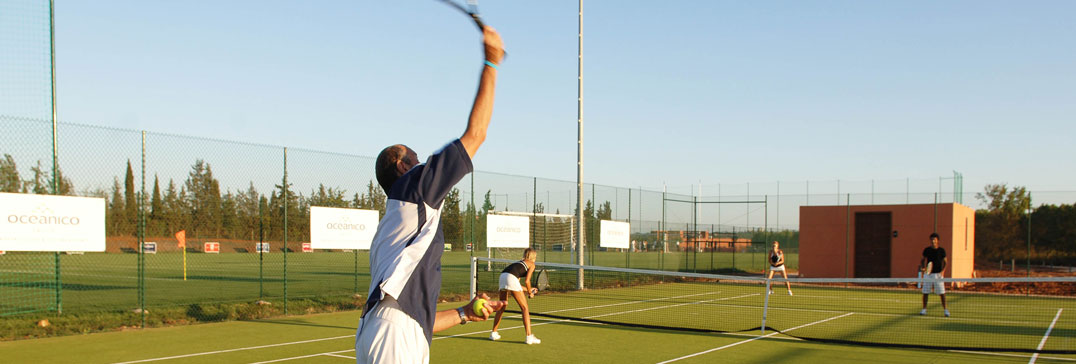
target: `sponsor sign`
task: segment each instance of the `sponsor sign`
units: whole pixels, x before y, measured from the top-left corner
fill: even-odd
[[[626,222],[622,222],[606,220],[602,220],[600,224],[600,239],[599,246],[605,248],[618,248],[625,249],[629,248],[630,224]]]
[[[379,218],[377,210],[367,210],[344,208],[310,207],[310,228],[311,244],[313,249],[324,249],[369,250],[377,228]]]
[[[11,251],[51,251],[56,252],[75,251],[105,252],[105,200],[100,198],[4,193],[0,193],[0,250]]]
[[[307,253],[313,252],[314,248],[312,247],[312,243],[302,243],[301,248],[302,252]]]
[[[220,246],[219,242],[205,242],[203,252],[206,253],[220,253]]]
[[[269,253],[270,251],[270,243],[266,242],[258,242],[260,243],[256,243],[256,252],[259,253]]]
[[[525,248],[529,247],[529,218],[520,216],[508,216],[487,214],[487,247],[494,248]]]
[[[144,242],[143,249],[143,253],[148,254],[156,254],[157,252],[157,243],[155,242]]]

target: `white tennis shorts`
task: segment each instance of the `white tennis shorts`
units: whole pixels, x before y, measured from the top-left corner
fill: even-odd
[[[388,363],[415,363],[428,364],[430,360],[428,343],[421,325],[400,309],[398,304],[391,296],[387,296],[378,305],[361,320],[356,336],[355,348],[356,352],[356,363],[361,364]]]
[[[785,272],[785,265],[780,265],[782,266],[775,267],[771,265],[770,267],[770,271],[777,272]]]
[[[931,293],[932,288],[933,292],[940,295],[945,294],[944,282],[923,282],[922,287],[922,293],[927,294]],[[924,276],[925,279],[939,279],[943,278],[941,273],[929,273]]]
[[[523,289],[519,281],[519,278],[509,273],[504,272],[500,274],[499,281],[499,290],[505,290],[522,292]]]

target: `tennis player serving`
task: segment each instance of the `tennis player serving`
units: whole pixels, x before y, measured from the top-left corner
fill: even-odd
[[[493,108],[497,67],[504,55],[502,40],[494,29],[486,26],[483,30],[484,60],[478,89],[463,136],[432,155],[422,165],[414,151],[406,146],[398,144],[387,147],[378,155],[375,165],[377,181],[387,194],[385,213],[378,226],[370,251],[370,266],[371,284],[356,337],[356,363],[430,363],[429,351],[434,333],[454,326],[487,319],[490,312],[503,310],[505,301],[492,301],[480,306],[478,312],[473,308],[474,300],[456,309],[436,311],[441,282],[441,258],[444,247],[444,236],[441,224],[441,211],[444,199],[457,182],[473,170],[472,159],[485,139]],[[488,299],[484,294],[475,298]]]
[[[530,283],[535,267],[535,261],[537,257],[537,250],[528,247],[523,254],[523,259],[507,266],[502,272],[499,279],[499,300],[506,301],[510,292],[521,309],[526,335],[525,340],[526,345],[540,344],[541,340],[535,337],[532,332],[528,302],[527,297],[533,298],[537,288],[533,288]],[[498,328],[507,303],[496,313],[490,339],[495,341],[501,338],[498,332]],[[526,290],[520,285],[520,278],[524,278]],[[526,291],[528,296],[523,296]]]

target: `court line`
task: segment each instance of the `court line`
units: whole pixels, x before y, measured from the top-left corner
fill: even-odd
[[[599,317],[658,309],[664,308],[675,307],[691,304],[697,304],[710,301],[736,299],[755,295],[759,295],[759,293],[745,295],[732,297],[726,297],[709,300],[654,307],[650,308],[628,311],[609,313],[585,317],[583,319]],[[478,331],[447,336],[440,336],[432,339],[437,340],[491,332],[491,330]],[[318,355],[309,355],[278,359],[266,362],[250,363],[253,364],[261,364],[308,358]],[[559,320],[539,323],[530,325],[533,327],[537,326],[560,323],[570,321],[570,319]],[[499,330],[506,330],[523,328],[523,325],[503,328]],[[338,353],[342,352],[353,351],[354,349],[341,351],[330,353]],[[644,301],[635,301],[638,303],[648,302],[653,300],[646,300]],[[851,313],[845,314],[850,315]]]
[[[1059,308],[1053,320],[1047,330],[1044,336],[1040,342],[1036,350],[1041,351],[1045,344],[1050,334],[1056,323],[1062,314],[1063,308]],[[1040,354],[1036,352],[1030,359],[1029,364],[1034,364]]]
[[[291,360],[309,358],[318,356],[322,356],[352,351],[356,349],[348,349],[350,350],[345,350],[330,352],[320,353],[307,355],[288,358],[277,359],[252,363],[250,364],[264,364]],[[350,359],[355,359],[354,357]]]
[[[723,346],[696,353],[665,361],[656,364],[665,364],[701,355],[720,350],[753,341],[779,334],[777,331],[772,333],[741,341]],[[854,314],[853,312],[845,313],[845,314],[814,322],[794,327],[783,331],[788,332],[801,328],[848,316]]]
[[[1029,358],[1033,355],[1025,355],[1006,353],[999,353],[987,352],[975,351],[953,350],[947,350],[950,352],[979,355],[1001,356],[1008,357],[1025,358]],[[1053,357],[1045,356],[1039,356],[1039,358],[1050,360],[1067,361],[1076,361],[1076,358]]]
[[[249,347],[238,348],[188,354],[165,357],[154,358],[131,361],[112,363],[115,364],[128,364],[149,362],[175,359],[199,356],[249,350],[283,346],[339,339],[346,338],[354,338],[354,335],[348,335],[342,336],[324,338],[273,344]]]
[[[326,356],[330,356],[348,359],[352,360],[356,360],[356,357],[340,355],[332,353],[323,354]]]

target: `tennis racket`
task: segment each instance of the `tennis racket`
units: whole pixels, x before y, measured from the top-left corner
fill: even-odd
[[[920,282],[917,284],[917,288],[922,288],[923,285],[928,284],[925,282],[932,269],[932,262],[927,262],[927,264],[923,266],[923,269],[919,273]]]
[[[480,16],[478,10],[477,4],[477,0],[467,0],[466,7],[454,1],[450,0],[440,0],[448,5],[470,16],[475,23],[481,33],[484,29],[485,25]]]
[[[474,22],[480,32],[484,32],[485,24],[479,14],[478,9],[477,0],[467,0],[465,6],[452,0],[440,0],[444,3],[460,11],[469,16]],[[503,52],[502,61],[507,57],[507,52]]]
[[[539,291],[543,291],[548,290],[550,286],[548,277],[548,273],[544,269],[539,271],[536,278],[536,282],[535,286]]]

